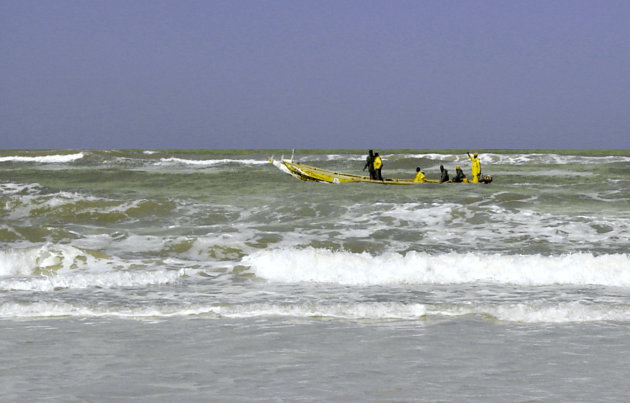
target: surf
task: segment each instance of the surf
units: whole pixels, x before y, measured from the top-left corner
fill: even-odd
[[[15,318],[26,319],[72,317],[112,318],[134,320],[156,320],[175,317],[198,317],[208,319],[227,319],[232,320],[280,317],[302,319],[366,321],[373,322],[396,322],[403,321],[430,325],[434,322],[447,318],[460,317],[478,317],[506,323],[552,323],[556,324],[577,323],[588,323],[606,321],[630,321],[630,312],[627,307],[606,304],[592,305],[582,302],[566,302],[557,304],[537,302],[508,304],[440,304],[384,302],[344,303],[281,303],[165,305],[129,306],[122,308],[108,305],[92,306],[81,305],[65,302],[52,302],[40,301],[31,303],[4,302],[0,304],[0,318],[7,319]]]
[[[377,255],[320,249],[309,247],[302,249],[287,249],[263,250],[245,256],[241,263],[249,268],[257,276],[272,282],[295,283],[305,282],[316,283],[330,283],[352,286],[390,285],[401,284],[436,284],[440,285],[474,283],[532,286],[565,285],[596,285],[622,287],[630,287],[630,254],[609,254],[596,256],[590,253],[573,253],[554,256],[507,254],[485,254],[481,252],[432,254],[424,252],[388,253]]]
[[[30,156],[16,155],[10,156],[0,157],[0,162],[14,162],[37,163],[66,163],[75,161],[80,159],[84,157],[84,152],[69,154],[43,155],[39,156]]]

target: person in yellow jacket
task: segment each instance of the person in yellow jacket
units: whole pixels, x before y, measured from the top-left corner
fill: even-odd
[[[425,175],[422,171],[420,167],[417,167],[416,170],[416,175],[413,181],[415,183],[423,183],[427,181],[427,179]]]
[[[481,175],[481,171],[480,162],[478,157],[478,153],[475,152],[473,156],[471,156],[468,152],[467,154],[472,163],[472,183],[479,183],[479,176]]]
[[[379,153],[375,153],[374,158],[374,163],[373,161],[375,173],[375,179],[378,180],[383,180],[381,172],[383,164],[382,161],[381,156],[380,158]]]

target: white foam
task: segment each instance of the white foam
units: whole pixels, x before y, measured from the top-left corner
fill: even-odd
[[[525,303],[501,305],[475,307],[475,313],[480,313],[492,316],[502,321],[512,322],[535,323],[557,323],[580,322],[607,321],[630,321],[630,311],[627,306],[620,306],[616,307],[605,304],[594,305],[576,301],[553,304],[533,303],[523,304]]]
[[[82,158],[85,156],[81,151],[80,153],[70,154],[57,155],[35,156],[14,156],[0,157],[0,162],[26,162],[49,163],[66,163],[74,161]]]
[[[231,164],[254,165],[263,165],[269,162],[266,160],[240,159],[227,159],[205,160],[194,160],[172,157],[170,158],[161,158],[160,161],[155,163],[155,165],[180,165],[203,166],[214,166]]]
[[[61,302],[35,302],[27,303],[5,302],[0,304],[0,318],[18,318],[23,319],[61,317],[108,317],[143,320],[160,318],[194,316],[205,316],[211,318],[246,319],[264,317],[321,318],[376,321],[385,320],[403,320],[407,321],[424,320],[431,317],[458,317],[474,315],[484,317],[491,317],[504,322],[531,323],[575,323],[605,321],[630,321],[630,310],[625,306],[613,306],[606,304],[593,305],[577,301],[553,304],[540,302],[490,305],[486,304],[433,304],[389,302],[339,303],[310,303],[302,304],[280,303],[264,303],[224,305],[151,305],[137,307],[103,306],[84,306]]]
[[[216,307],[188,307],[184,308],[180,307],[166,307],[150,306],[138,308],[100,307],[78,306],[62,302],[50,303],[52,302],[36,302],[27,304],[13,303],[4,303],[0,304],[0,318],[8,319],[13,318],[27,319],[32,318],[77,317],[110,317],[124,319],[149,319],[182,316],[201,315],[215,315]]]
[[[31,195],[37,194],[41,192],[41,185],[34,183],[30,184],[26,184],[12,183],[9,182],[5,183],[0,183],[0,194],[9,195],[14,195],[18,194],[22,196],[26,194]]]
[[[449,154],[427,153],[419,153],[415,154],[393,154],[386,157],[395,157],[398,159],[425,159],[439,161],[453,161],[458,159],[461,155]],[[467,159],[465,155],[463,156]]]
[[[503,165],[556,165],[579,164],[592,164],[596,165],[610,163],[623,163],[630,162],[630,156],[624,156],[615,155],[605,156],[590,156],[550,153],[542,153],[538,152],[526,153],[510,153],[480,152],[478,156],[482,166],[486,164]],[[396,153],[386,154],[380,153],[385,162],[403,159],[423,159],[443,162],[464,163],[469,162],[469,158],[465,152],[461,153],[441,153],[422,152],[418,153]],[[352,154],[348,155],[344,154],[323,154],[299,155],[294,158],[298,161],[334,161],[338,160],[349,161],[364,161],[368,153],[361,155]]]
[[[538,323],[557,323],[580,322],[609,321],[630,321],[630,311],[625,307],[613,307],[607,304],[597,305],[590,305],[577,302],[571,302],[556,304],[543,303],[496,305],[464,304],[437,305],[414,303],[384,302],[386,303],[292,304],[259,304],[216,307],[211,311],[221,317],[232,318],[245,318],[269,316],[279,316],[309,318],[316,317],[357,320],[413,320],[424,319],[428,317],[455,317],[475,315],[493,317],[504,322]]]
[[[88,260],[94,258],[90,255],[86,254],[79,249],[73,247],[68,245],[60,245],[46,244],[42,246],[20,249],[12,249],[5,251],[0,251],[0,276],[25,275],[32,275],[40,271],[67,269],[77,265],[86,264]]]
[[[299,152],[294,155],[294,161],[299,162],[304,162],[327,161],[327,162],[334,161],[365,161],[367,154],[363,155],[349,154],[318,154],[300,155]],[[281,155],[281,158],[290,158],[290,156]]]
[[[0,290],[43,291],[50,291],[61,288],[82,289],[93,287],[109,288],[167,284],[172,283],[183,277],[196,273],[196,270],[186,268],[179,262],[174,261],[164,262],[165,266],[182,268],[171,270],[160,268],[156,261],[132,260],[122,260],[106,255],[90,252],[68,245],[45,244],[41,246],[0,251],[0,276],[6,277],[0,280]]]
[[[465,254],[451,253],[432,255],[426,253],[410,252],[404,255],[391,253],[375,256],[365,253],[335,252],[323,249],[308,248],[304,249],[285,249],[263,250],[244,257],[241,264],[249,266],[256,275],[270,281],[291,283],[304,282],[333,283],[358,286],[398,284],[456,284],[476,282],[535,286],[559,284],[582,285],[598,285],[630,287],[630,254],[619,254],[595,256],[587,253],[579,253],[556,256],[526,255],[512,255],[469,253]]]
[[[626,156],[592,156],[570,155],[565,155],[553,153],[531,153],[507,154],[485,153],[480,153],[479,157],[481,164],[488,164],[523,165],[563,165],[574,164],[591,165],[589,164],[597,165],[609,163],[621,163],[630,162],[630,157]],[[458,160],[467,160],[468,158],[465,154],[463,157],[458,156]]]
[[[10,211],[8,219],[15,220],[30,216],[34,210],[53,210],[77,204],[85,201],[87,203],[77,208],[77,212],[86,214],[90,213],[99,214],[120,213],[125,214],[127,210],[137,208],[148,201],[145,199],[138,199],[127,202],[123,202],[72,192],[61,191],[57,193],[46,195],[37,194],[39,188],[35,187],[25,189],[31,193],[29,195],[11,194],[11,198],[5,203],[6,209]]]
[[[416,319],[426,315],[426,307],[422,304],[406,304],[394,302],[387,302],[375,303],[348,303],[326,304],[319,303],[309,304],[252,304],[229,306],[218,306],[213,309],[214,313],[222,317],[233,318],[246,318],[268,316],[313,317],[321,317],[347,319],[369,319],[373,320],[386,319]]]
[[[107,288],[136,287],[171,284],[185,276],[192,274],[191,270],[184,269],[174,270],[163,270],[145,271],[140,269],[136,271],[119,270],[101,273],[80,272],[55,274],[47,276],[40,276],[33,278],[27,278],[0,280],[0,290],[19,291],[29,291],[50,292],[59,289],[68,289]]]
[[[464,204],[452,203],[376,203],[371,205],[357,204],[351,206],[339,221],[342,234],[339,239],[357,236],[366,237],[373,233],[394,228],[406,228],[421,234],[424,245],[448,246],[452,247],[461,246],[473,247],[482,239],[498,248],[503,244],[513,246],[534,240],[547,242],[560,245],[564,249],[600,244],[621,248],[627,244],[627,234],[630,229],[630,219],[602,214],[596,216],[553,214],[527,209],[508,209],[498,204],[487,204],[493,199],[500,199],[503,192],[498,192],[480,203]],[[483,225],[472,224],[476,215],[483,215]],[[598,228],[611,228],[606,232],[598,232]],[[398,247],[406,248],[403,241]],[[528,200],[522,199],[523,205]]]
[[[382,204],[382,211],[379,215],[385,217],[390,217],[398,220],[412,222],[426,226],[428,228],[443,228],[449,222],[453,220],[453,212],[458,211],[462,213],[469,218],[472,214],[471,210],[465,206],[453,203],[433,203],[429,204],[413,203],[405,203],[392,205]]]

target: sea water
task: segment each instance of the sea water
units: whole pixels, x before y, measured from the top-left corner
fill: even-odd
[[[291,150],[86,150],[48,151],[0,150],[0,399],[4,401],[176,401],[583,401],[628,401],[630,389],[630,150],[561,151],[555,150],[479,150],[483,173],[494,176],[491,184],[427,184],[395,186],[301,182],[277,169],[267,159],[291,156]],[[436,180],[442,163],[453,175],[457,164],[470,176],[470,162],[464,150],[377,150],[383,157],[385,178],[413,178],[416,166]],[[361,175],[367,150],[296,150],[295,160],[328,169]]]

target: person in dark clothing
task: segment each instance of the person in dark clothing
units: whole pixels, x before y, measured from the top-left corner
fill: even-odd
[[[463,172],[460,166],[456,166],[456,175],[453,179],[453,182],[457,183],[466,182],[467,182],[467,178],[465,174]]]
[[[444,167],[443,165],[440,165],[441,176],[440,179],[440,183],[447,182],[448,182],[450,178],[448,174],[448,172]]]
[[[373,150],[369,150],[368,155],[366,159],[366,163],[363,169],[364,172],[366,168],[368,168],[370,179],[376,179],[376,175],[374,167],[374,157]]]

